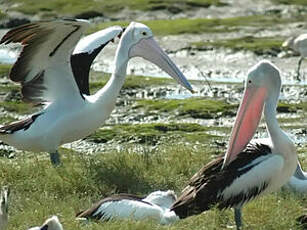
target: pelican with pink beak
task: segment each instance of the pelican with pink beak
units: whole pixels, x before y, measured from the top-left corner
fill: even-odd
[[[23,44],[23,50],[11,70],[9,75],[10,79],[21,84],[21,90],[24,100],[33,104],[44,104],[45,108],[23,120],[0,127],[0,140],[19,149],[35,152],[49,152],[52,165],[60,165],[60,160],[58,149],[60,145],[81,139],[89,135],[102,125],[114,109],[117,96],[124,83],[128,62],[131,58],[139,56],[155,64],[167,73],[188,90],[193,91],[192,87],[182,73],[155,41],[151,29],[140,23],[132,22],[124,31],[118,26],[104,32],[102,42],[99,35],[95,34],[85,41],[77,43],[85,30],[89,27],[89,23],[83,20],[57,20],[55,21],[36,22],[20,26],[11,30],[1,39],[0,44],[19,43]],[[94,94],[89,94],[88,78],[89,66],[93,59],[101,49],[101,44],[106,44],[113,39],[122,32],[123,32],[116,53],[114,63],[114,71],[110,79],[104,87]],[[82,51],[88,54],[75,59],[73,55],[82,55]],[[78,64],[78,60],[84,62],[89,58],[89,62]],[[81,69],[84,64],[86,69]]]
[[[233,129],[231,135],[227,151],[225,156],[221,156],[206,165],[195,174],[171,208],[181,218],[185,218],[191,215],[198,214],[216,205],[219,209],[231,208],[235,208],[235,221],[238,230],[242,227],[241,215],[241,209],[244,204],[260,195],[269,193],[277,190],[287,182],[296,170],[297,164],[297,156],[295,147],[292,141],[283,130],[279,127],[276,117],[276,109],[281,87],[281,81],[279,69],[268,61],[262,61],[250,69],[247,77],[243,99],[239,108]],[[266,127],[270,139],[264,143],[257,140],[251,140],[255,133],[262,115],[264,111]]]

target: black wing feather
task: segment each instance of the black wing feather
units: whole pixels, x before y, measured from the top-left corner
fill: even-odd
[[[71,57],[71,65],[74,77],[79,89],[82,95],[83,94],[90,95],[89,84],[89,74],[92,63],[96,57],[100,52],[109,42],[109,41],[106,43],[102,44],[90,53],[86,53],[86,52],[82,53],[72,54]]]
[[[220,156],[206,165],[191,178],[188,186],[184,189],[182,193],[172,206],[171,208],[181,219],[189,216],[198,214],[209,209],[213,206],[217,205],[217,207],[221,209],[238,206],[259,195],[267,186],[265,182],[260,186],[255,187],[247,193],[239,193],[225,201],[220,195],[223,190],[230,185],[237,178],[258,164],[248,164],[251,162],[261,156],[271,154],[271,150],[267,145],[259,144],[249,144],[237,157],[237,158],[228,165],[222,169],[224,157]]]

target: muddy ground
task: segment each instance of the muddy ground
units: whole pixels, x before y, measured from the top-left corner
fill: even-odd
[[[193,95],[171,82],[166,85],[132,89],[124,89],[119,96],[116,108],[102,129],[110,129],[119,124],[137,124],[177,122],[184,123],[196,123],[208,127],[226,128],[219,131],[209,130],[205,132],[222,137],[223,146],[228,141],[224,134],[229,132],[235,117],[235,109],[229,114],[216,117],[195,117],[191,115],[181,116],[174,112],[163,112],[159,110],[146,112],[146,108],[138,105],[139,100],[162,100],[167,99],[171,100],[195,97],[214,100],[223,100],[230,104],[238,105],[241,98],[243,87],[243,81],[249,68],[262,59],[267,59],[273,62],[281,69],[283,82],[287,84],[283,88],[281,96],[282,102],[292,105],[301,104],[303,106],[293,109],[280,110],[278,115],[283,127],[289,132],[298,145],[304,145],[307,141],[307,118],[306,114],[307,92],[307,72],[307,61],[303,62],[301,83],[296,81],[296,65],[299,57],[290,51],[281,49],[273,53],[257,54],[251,51],[219,47],[196,48],[190,43],[204,41],[211,41],[228,38],[233,38],[249,36],[263,36],[272,37],[276,36],[284,38],[305,32],[307,28],[307,24],[300,22],[293,22],[286,25],[276,23],[260,31],[259,27],[244,27],[232,32],[171,35],[156,37],[159,43],[189,79],[199,80],[192,82],[197,92]],[[112,20],[121,20],[136,21],[162,19],[193,18],[223,18],[264,14],[277,14],[284,18],[288,18],[307,13],[307,8],[303,6],[274,4],[270,1],[250,0],[234,1],[228,0],[226,5],[222,7],[196,8],[192,10],[176,13],[172,13],[167,10],[159,10],[143,12],[126,9],[111,16]],[[87,139],[64,146],[84,152],[98,152],[113,148],[118,148],[120,141],[116,140],[108,140],[101,143]],[[151,76],[167,77],[167,75],[148,62],[136,58],[130,61],[128,68],[128,74]],[[107,46],[94,62],[93,69],[97,71],[112,72],[112,64],[117,43]],[[12,62],[16,54],[11,52],[8,54],[7,49],[2,47],[0,51],[0,62]],[[1,107],[0,112],[1,116],[19,119],[27,115],[9,111]],[[7,11],[11,17],[25,18],[31,21],[39,19],[38,16],[28,16],[17,12]],[[111,18],[98,17],[91,19],[92,23],[99,23]],[[14,153],[11,147],[5,145],[1,146],[10,153]],[[2,84],[11,85],[5,76],[2,80]],[[149,146],[154,147],[161,142],[149,142]],[[8,92],[2,92],[2,100],[7,97]],[[137,139],[132,138],[129,143],[139,143]],[[5,33],[8,29],[1,29],[0,36]],[[267,135],[262,132],[256,136],[261,137]]]

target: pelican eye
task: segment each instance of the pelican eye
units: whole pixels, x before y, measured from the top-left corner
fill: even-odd
[[[142,35],[146,36],[148,34],[145,32],[146,31],[142,32]]]
[[[250,81],[249,79],[248,83],[252,83],[251,79]]]

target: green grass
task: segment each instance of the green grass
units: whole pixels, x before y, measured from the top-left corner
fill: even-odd
[[[9,64],[0,64],[0,77],[7,76],[8,76],[10,68],[13,66]]]
[[[175,6],[179,10],[184,10],[189,9],[193,7],[208,7],[211,5],[221,6],[226,5],[218,0],[180,0],[176,1],[170,0],[163,1],[157,0],[133,0],[129,1],[119,0],[114,0],[110,1],[104,0],[90,0],[86,1],[78,0],[53,0],[47,1],[25,0],[11,0],[12,3],[19,3],[18,5],[12,8],[12,9],[20,11],[24,13],[33,15],[41,12],[45,12],[47,16],[51,13],[61,16],[69,15],[71,16],[79,14],[83,12],[92,11],[100,12],[108,14],[120,11],[126,7],[133,10],[147,11],[151,11],[161,9],[167,9],[172,10]]]
[[[1,116],[0,119],[0,124],[2,125],[3,124],[7,124],[12,122],[16,120],[16,119],[10,116],[11,115],[7,115],[5,116]]]
[[[293,103],[281,102],[278,104],[277,111],[280,112],[284,112],[288,113],[291,112],[295,112],[300,111],[307,112],[307,102]]]
[[[235,110],[237,107],[237,105],[233,105],[226,102],[222,100],[217,100],[198,98],[190,98],[183,100],[171,100],[167,99],[153,100],[138,100],[134,108],[138,109],[143,108],[147,113],[151,113],[154,111],[169,113],[174,113],[179,116],[188,116],[194,118],[200,118],[207,119],[216,118],[227,115],[231,115],[231,116],[235,115]]]
[[[182,220],[170,226],[161,226],[151,221],[112,221],[108,223],[91,223],[85,227],[73,219],[75,213],[89,207],[91,203],[103,197],[114,193],[125,192],[144,195],[154,190],[162,190],[173,189],[178,193],[186,185],[189,178],[204,164],[210,161],[215,155],[223,152],[225,150],[215,148],[210,145],[200,150],[184,145],[166,145],[158,151],[152,150],[145,151],[141,154],[128,150],[110,152],[93,156],[87,156],[64,149],[60,149],[64,166],[56,169],[52,167],[46,154],[25,154],[14,159],[0,158],[0,185],[9,185],[11,189],[10,208],[10,220],[9,229],[26,229],[30,226],[39,225],[48,217],[54,214],[58,215],[63,224],[65,230],[91,229],[140,229],[144,230],[155,229],[225,229],[234,225],[233,214],[231,210],[221,211],[214,209],[208,212]],[[264,196],[246,205],[243,210],[243,220],[248,229],[299,229],[294,221],[296,217],[302,214],[303,210],[307,208],[305,198],[286,192],[280,192]]]
[[[38,109],[38,108],[33,107],[29,104],[23,102],[17,101],[4,101],[0,102],[0,107],[3,107],[7,112],[23,114],[27,114],[32,113]]]
[[[150,145],[155,145],[158,143],[168,143],[189,142],[194,143],[197,141],[202,143],[206,143],[212,138],[219,138],[216,136],[205,134],[208,128],[194,123],[152,123],[148,124],[128,124],[116,125],[108,127],[104,127],[97,131],[93,134],[86,138],[86,140],[91,142],[98,143],[105,143],[110,141],[117,142],[122,144],[127,143],[134,143]]]
[[[209,19],[205,18],[191,19],[183,19],[163,20],[141,21],[145,24],[151,28],[155,35],[174,35],[190,33],[190,34],[213,33],[223,33],[233,31],[237,31],[245,27],[252,27],[262,29],[269,28],[278,24],[286,24],[291,22],[300,21],[304,21],[307,19],[307,15],[298,15],[297,17],[289,18],[282,18],[277,15],[253,15],[249,16],[244,16],[228,18],[220,18],[222,19],[215,18]],[[101,23],[97,25],[92,27],[89,32],[93,32],[112,25],[117,25],[126,26],[130,23],[127,21],[117,21],[111,22]]]
[[[7,15],[8,14],[4,13],[0,8],[0,20],[5,18]]]
[[[138,76],[132,75],[128,75],[125,80],[125,82],[122,88],[123,89],[131,90],[132,89],[143,89],[147,87],[154,87],[166,85],[170,85],[176,82],[173,79],[153,77]],[[91,73],[91,77],[94,81],[90,81],[90,87],[91,93],[93,93],[102,88],[107,82],[110,78],[110,74],[106,73],[92,71]]]
[[[207,47],[221,47],[230,48],[236,51],[237,50],[246,50],[251,51],[259,55],[268,54],[275,54],[280,52],[281,50],[281,46],[284,39],[283,38],[269,37],[258,37],[249,36],[245,37],[235,38],[233,39],[219,40],[203,42],[197,42],[191,43],[192,47],[194,47],[197,49],[201,49]]]
[[[293,5],[298,5],[307,6],[307,1],[303,0],[270,0],[274,3],[278,4]]]

